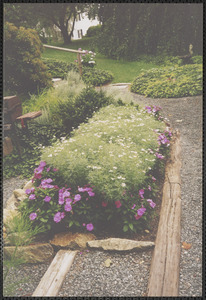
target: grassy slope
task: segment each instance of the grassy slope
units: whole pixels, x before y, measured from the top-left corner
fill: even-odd
[[[98,53],[96,53],[97,68],[106,70],[110,71],[114,74],[114,78],[113,83],[127,82],[131,82],[141,73],[142,69],[147,70],[153,68],[158,68],[158,66],[153,63],[150,63],[142,61],[132,61],[132,62],[109,59],[102,55]],[[43,54],[43,58],[52,58],[68,62],[74,62],[78,56],[74,53],[72,53],[46,48]],[[73,41],[70,45],[65,47],[63,44],[52,44],[57,46],[76,50],[79,48],[86,50],[92,50],[92,39],[86,38],[82,40]]]

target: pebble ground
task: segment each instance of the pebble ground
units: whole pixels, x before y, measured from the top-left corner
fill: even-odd
[[[133,94],[134,102],[144,105],[158,105],[162,107],[162,115],[167,118],[173,129],[179,129],[181,137],[182,155],[182,167],[181,171],[182,187],[182,206],[181,229],[181,243],[184,242],[191,244],[191,248],[187,250],[182,248],[181,254],[180,269],[179,296],[188,297],[202,297],[202,118],[203,114],[202,109],[202,96],[168,99],[153,99]],[[58,295],[62,297],[77,296],[82,297],[101,296],[120,296],[124,297],[133,296],[145,296],[148,282],[152,251],[122,254],[97,251],[85,251],[78,253]],[[28,276],[27,280],[16,287],[13,296],[31,296],[49,265],[50,264],[39,264],[37,265],[24,265],[17,269],[12,269],[9,276],[9,283],[21,280]],[[4,181],[4,195],[10,196],[15,188],[19,188],[22,183],[18,178]],[[110,258],[112,263],[108,269],[104,264],[105,260]],[[127,92],[127,88],[123,85],[120,90]]]

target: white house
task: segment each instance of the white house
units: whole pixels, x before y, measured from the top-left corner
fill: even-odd
[[[98,25],[99,23],[100,25],[100,21],[96,18],[92,20],[89,19],[85,13],[79,13],[77,16],[74,27],[72,38],[74,40],[80,39],[84,36],[85,36],[89,27]]]

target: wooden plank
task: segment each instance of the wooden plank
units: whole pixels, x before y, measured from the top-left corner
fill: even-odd
[[[53,260],[46,272],[42,278],[39,284],[34,292],[32,296],[35,297],[40,296],[38,297],[49,296],[57,296],[59,291],[66,276],[72,264],[74,259],[77,252],[78,251],[60,250],[56,255]]]
[[[22,119],[33,119],[43,114],[41,113],[43,112],[39,111],[37,112],[30,112],[16,118],[17,120]]]
[[[173,137],[173,141],[171,144],[171,154],[169,162],[166,167],[165,174],[165,179],[163,189],[162,203],[157,235],[155,243],[155,247],[152,259],[150,274],[147,292],[147,296],[152,297],[171,297],[178,296],[179,290],[179,275],[180,253],[181,249],[180,244],[180,234],[181,226],[180,228],[181,206],[181,183],[180,172],[181,164],[180,155],[181,151],[180,140],[180,136],[179,132],[176,132]]]
[[[59,50],[63,51],[76,53],[85,54],[85,51],[81,51],[72,49],[65,48],[53,46],[48,45],[44,44],[42,45],[46,48],[56,49],[54,50]]]

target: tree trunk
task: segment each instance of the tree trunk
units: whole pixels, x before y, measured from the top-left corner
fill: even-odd
[[[71,43],[71,37],[68,33],[66,26],[63,24],[62,23],[60,27],[59,27],[61,31],[62,36],[64,41],[64,45],[67,45]]]

